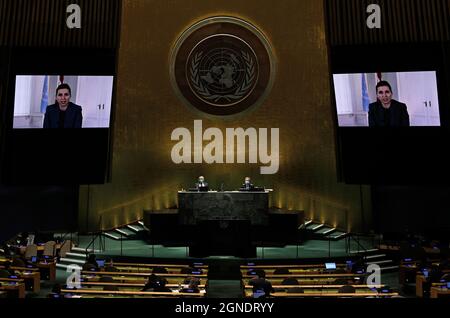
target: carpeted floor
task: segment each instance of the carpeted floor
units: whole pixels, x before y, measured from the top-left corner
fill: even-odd
[[[309,240],[300,245],[289,245],[282,247],[257,247],[257,259],[287,259],[320,258],[345,257],[349,255],[345,239],[337,241],[333,241]],[[171,247],[159,245],[150,245],[146,242],[141,240],[132,240],[116,241],[105,237],[105,249],[101,254],[115,256],[146,257],[157,258],[189,258],[189,247],[183,246],[175,247]],[[91,241],[91,237],[87,236],[79,236],[79,247],[86,247]],[[360,243],[364,248],[369,249],[373,248],[372,241],[361,241]],[[235,258],[231,256],[211,256],[212,259],[229,259]],[[355,251],[359,248],[355,242],[351,242],[350,250]],[[89,247],[97,249],[101,245],[97,242]]]

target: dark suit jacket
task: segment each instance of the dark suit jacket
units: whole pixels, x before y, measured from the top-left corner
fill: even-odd
[[[389,121],[387,122],[385,118],[385,109],[379,101],[369,104],[369,127],[409,127],[410,123],[406,104],[399,102],[395,100],[391,100],[391,105],[389,109]]]
[[[202,190],[203,189],[207,191],[209,188],[208,183],[204,181],[203,184]],[[200,188],[200,184],[198,181],[195,185],[195,186],[198,190]]]
[[[77,105],[70,102],[65,113],[64,125],[62,126],[65,128],[81,128],[82,124],[82,107]],[[60,113],[59,107],[56,103],[51,105],[47,106],[45,115],[44,120],[44,128],[59,128],[59,111]]]
[[[248,189],[247,186],[244,182],[244,185],[243,183],[240,189],[242,191],[249,191],[254,190],[254,185],[250,183],[249,185],[248,183]]]
[[[249,281],[249,285],[253,286],[252,288],[254,293],[257,290],[264,290],[266,296],[270,296],[270,293],[274,292],[274,290],[270,281],[269,281],[264,278],[255,278]]]

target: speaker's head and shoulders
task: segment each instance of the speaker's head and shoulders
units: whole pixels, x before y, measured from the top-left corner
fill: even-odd
[[[247,176],[246,178],[245,176],[244,182],[241,186],[240,191],[251,191],[255,189],[255,187],[251,181],[251,178]]]
[[[195,187],[197,190],[198,191],[207,191],[209,190],[209,186],[207,182],[206,181],[204,176],[199,176],[198,179],[197,183],[195,183]]]
[[[71,90],[70,86],[66,83],[63,83],[57,86],[55,100],[56,98],[56,100],[55,104],[50,105],[46,108],[50,111],[55,111],[59,110],[62,111],[71,110],[76,111],[80,111],[82,110],[81,106],[77,105],[72,102],[71,101]]]
[[[44,128],[82,128],[82,107],[70,101],[71,97],[71,89],[69,85],[65,83],[58,85],[56,90],[55,103],[51,105],[47,106],[46,111],[44,117]]]
[[[393,99],[392,96],[393,95],[391,85],[386,81],[381,81],[376,84],[377,101],[369,105],[369,112],[368,116],[369,122],[369,127],[410,127],[409,116],[406,104]]]

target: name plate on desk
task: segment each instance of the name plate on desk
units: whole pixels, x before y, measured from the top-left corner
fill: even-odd
[[[190,192],[180,191],[178,194],[178,206],[180,222],[187,225],[197,224],[198,221],[207,220],[250,220],[252,225],[266,225],[268,221],[268,217],[269,191],[260,192],[246,191],[231,191],[217,192],[213,191],[205,192]]]

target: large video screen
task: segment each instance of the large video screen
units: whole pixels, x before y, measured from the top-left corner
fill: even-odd
[[[333,80],[335,93],[338,123],[338,127],[399,127],[422,126],[441,126],[439,107],[436,71],[421,71],[417,72],[366,73],[333,74]]]
[[[113,87],[113,76],[33,75],[17,75],[15,85],[14,112],[13,129],[62,128],[110,128],[110,121]]]

